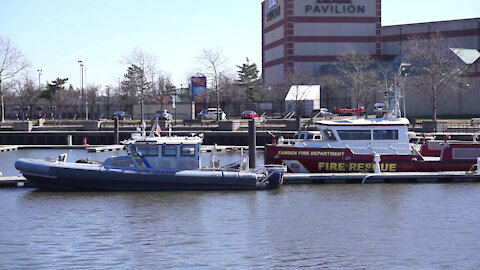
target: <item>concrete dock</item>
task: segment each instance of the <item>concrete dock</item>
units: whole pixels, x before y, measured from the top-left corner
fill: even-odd
[[[1,176],[0,179],[0,188],[12,188],[23,187],[27,187],[29,186],[26,180],[23,176]]]
[[[284,177],[286,184],[359,184],[388,183],[451,183],[474,182],[480,182],[480,173],[476,172],[459,172],[388,172],[376,174],[372,173],[304,173],[286,173]]]
[[[123,150],[125,146],[123,145],[107,145],[103,146],[96,146],[88,147],[85,149],[89,152],[103,152],[114,151]]]
[[[6,145],[4,146],[0,146],[0,152],[13,151],[14,151],[18,150],[18,146],[10,145]]]

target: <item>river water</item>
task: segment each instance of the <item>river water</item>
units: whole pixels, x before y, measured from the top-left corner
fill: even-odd
[[[41,192],[30,189],[0,189],[0,269],[315,269],[478,269],[480,265],[480,184],[379,184],[357,185],[286,185],[277,190],[265,191],[191,191],[169,192]],[[54,156],[66,150],[23,150],[14,152],[1,153],[3,174],[18,174],[10,169],[15,159],[21,156],[39,157]],[[116,152],[92,154],[77,150],[68,152],[70,158],[89,155],[93,159],[102,159]],[[221,154],[221,161],[227,161],[233,157],[229,154]]]

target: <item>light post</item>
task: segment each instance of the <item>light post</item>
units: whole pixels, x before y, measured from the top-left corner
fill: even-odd
[[[80,80],[81,88],[81,113],[83,110],[83,103],[85,100],[85,119],[88,120],[88,105],[86,96],[84,93],[84,81],[83,76],[84,78],[84,64],[82,60],[78,60],[78,64],[80,65],[80,74],[81,82]]]
[[[38,80],[38,86],[40,90],[41,87],[41,81],[42,69],[39,69],[37,70],[39,79]]]

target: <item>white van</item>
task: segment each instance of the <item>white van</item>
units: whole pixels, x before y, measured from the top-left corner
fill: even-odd
[[[208,108],[203,110],[198,114],[198,118],[201,119],[212,119],[216,120],[217,118],[217,108]],[[227,116],[220,107],[218,110],[220,118],[218,119],[222,120],[226,119]]]

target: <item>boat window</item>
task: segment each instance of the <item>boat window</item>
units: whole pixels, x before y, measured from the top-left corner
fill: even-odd
[[[327,130],[322,130],[322,138],[326,140],[332,141],[336,141],[336,139],[334,135],[333,131],[329,130],[331,129],[325,129]]]
[[[454,148],[452,152],[452,158],[455,159],[469,159],[476,160],[480,155],[480,148]]]
[[[305,133],[306,140],[321,140],[321,138],[322,138],[320,134],[308,133],[306,135]]]
[[[158,149],[156,145],[135,145],[137,146],[132,146],[132,153],[140,156],[158,156]]]
[[[177,154],[177,147],[174,145],[164,145],[162,148],[162,155],[165,156],[176,156]]]
[[[300,134],[299,133],[295,133],[293,137],[293,139],[300,139]]]
[[[374,140],[398,140],[398,130],[374,130],[373,132],[373,136]]]
[[[182,145],[181,148],[181,156],[195,156],[195,145]]]
[[[371,138],[371,131],[369,130],[338,130],[337,132],[341,140],[370,140]]]

